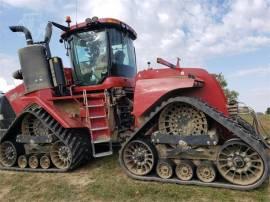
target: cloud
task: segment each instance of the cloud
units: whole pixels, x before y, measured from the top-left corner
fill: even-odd
[[[239,70],[233,73],[233,74],[227,77],[231,78],[237,78],[249,76],[255,77],[256,76],[260,76],[269,77],[270,75],[270,68],[269,66],[267,67],[261,67],[245,69]]]
[[[0,74],[0,78],[4,78],[7,79],[11,78],[12,73],[16,70],[20,69],[20,66],[17,57],[16,57],[9,55],[1,53],[0,54],[0,65],[1,69]]]
[[[21,81],[15,80],[11,80],[13,81],[8,83],[6,79],[0,77],[0,92],[4,92],[4,93],[12,89],[16,86],[21,83]]]
[[[77,0],[78,5],[76,15],[76,1],[52,0],[42,1],[44,0],[1,0],[6,4],[11,6],[27,8],[44,12],[45,7],[47,12],[52,12],[57,19],[64,19],[64,16],[71,15],[74,22],[84,21],[85,18],[94,16],[103,17],[111,17],[118,18],[128,23],[138,31],[138,38],[136,42],[138,63],[139,69],[146,66],[147,61],[155,62],[156,57],[160,56],[170,60],[175,61],[177,57],[181,57],[184,65],[192,66],[196,66],[204,64],[206,60],[217,56],[243,53],[244,52],[253,51],[270,43],[270,3],[266,0],[250,0],[246,1],[238,0],[233,1],[229,0],[220,1],[216,0],[207,1],[185,0],[181,1],[173,0],[150,0],[143,2],[139,0],[134,0],[130,1],[126,0]],[[57,9],[61,7],[61,12]]]
[[[263,112],[265,112],[267,108],[268,106],[269,108],[270,93],[270,89],[266,87],[261,87],[263,88],[252,88],[249,90],[248,90],[245,92],[240,93],[240,100],[245,100],[249,102],[246,102],[247,105],[252,107],[256,107],[256,111]]]
[[[54,1],[49,0],[43,1],[45,0],[0,0],[7,5],[15,7],[19,7],[32,9],[36,10],[40,9],[45,8],[53,2]]]
[[[14,57],[6,54],[0,53],[0,65],[1,69],[0,74],[0,91],[5,92],[13,88],[17,85],[21,83],[21,81],[19,80],[14,80],[12,77],[12,73],[16,70],[20,68],[17,58]]]
[[[185,65],[196,66],[204,63],[207,59],[218,56],[223,55],[237,54],[249,51],[253,51],[270,43],[270,9],[269,2],[261,0],[251,0],[247,1],[235,0],[237,1],[224,0],[222,4],[218,1],[202,1],[188,0],[182,1],[170,0],[166,1],[151,0],[144,2],[137,0],[132,1],[122,0],[116,0],[112,1],[108,0],[78,0],[78,6],[77,21],[81,21],[88,17],[94,16],[103,17],[114,17],[125,21],[137,30],[138,34],[138,39],[136,43],[139,67],[146,66],[146,62],[149,60],[153,62],[159,56],[175,61],[176,57],[180,56]],[[60,14],[70,14],[75,21],[76,15],[75,10],[75,3],[70,3]]]

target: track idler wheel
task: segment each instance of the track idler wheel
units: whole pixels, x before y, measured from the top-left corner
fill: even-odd
[[[173,175],[173,163],[169,160],[160,160],[157,165],[156,170],[158,176],[164,179],[168,179],[172,177]]]
[[[156,151],[154,147],[151,143],[146,140],[137,139],[130,142],[123,148],[123,162],[126,168],[133,174],[140,176],[146,175],[150,173],[154,167],[156,163]]]
[[[26,168],[28,164],[28,161],[26,155],[22,155],[18,157],[18,162],[17,162],[19,167],[22,168]]]
[[[181,180],[186,181],[188,181],[192,179],[194,174],[194,165],[191,161],[185,160],[180,160],[182,161],[178,164],[177,165],[175,169],[176,176]]]
[[[206,183],[209,183],[214,181],[216,177],[216,172],[215,168],[213,164],[209,162],[203,162],[198,165],[196,170],[196,174],[199,180]]]
[[[240,185],[244,186],[253,184],[257,182],[263,176],[265,171],[265,167],[264,162],[260,154],[248,145],[239,140],[229,140],[222,146],[219,152],[217,160],[217,167],[221,175],[228,181],[234,184]]]
[[[70,167],[72,160],[72,154],[70,148],[63,143],[64,142],[58,141],[54,143],[51,149],[50,156],[53,163],[57,168],[61,169],[65,169]]]
[[[15,145],[10,141],[6,141],[2,143],[1,142],[0,149],[0,161],[2,165],[6,167],[10,167],[14,166],[17,160],[17,153]]]
[[[40,160],[40,164],[41,168],[46,169],[48,169],[50,167],[51,163],[50,157],[48,155],[44,155],[42,156],[41,156]]]
[[[38,168],[39,164],[39,161],[37,155],[31,155],[29,158],[28,163],[30,168],[34,169]]]

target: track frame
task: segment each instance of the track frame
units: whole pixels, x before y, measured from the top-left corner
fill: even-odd
[[[155,109],[146,119],[144,123],[141,127],[136,130],[133,134],[123,145],[119,153],[119,161],[122,168],[127,175],[134,179],[146,181],[153,181],[173,183],[179,184],[192,185],[208,186],[213,187],[226,188],[240,190],[249,190],[257,188],[261,185],[268,179],[269,175],[269,156],[267,152],[267,146],[262,138],[262,137],[252,133],[244,128],[239,124],[233,120],[211,107],[205,102],[197,98],[191,97],[174,97],[176,98],[171,98],[164,102],[160,105],[155,107]],[[221,125],[229,131],[235,135],[235,137],[240,139],[259,153],[264,163],[264,172],[262,176],[258,181],[253,184],[245,186],[238,185],[227,183],[226,181],[218,182],[214,182],[208,183],[197,180],[185,181],[174,178],[172,179],[162,179],[154,174],[146,176],[137,176],[129,172],[130,171],[126,168],[122,159],[123,151],[129,142],[137,138],[148,138],[143,136],[152,126],[158,118],[158,114],[168,105],[175,102],[179,102],[188,104],[200,110]]]

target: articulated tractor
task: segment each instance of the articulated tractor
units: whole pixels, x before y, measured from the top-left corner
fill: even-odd
[[[26,46],[18,50],[20,69],[13,73],[13,77],[24,81],[20,85],[0,96],[0,169],[35,172],[63,172],[72,170],[92,159],[112,155],[116,144],[121,146],[119,157],[120,166],[127,175],[138,180],[163,182],[181,184],[189,184],[245,190],[254,189],[267,180],[269,171],[268,155],[269,145],[258,129],[258,124],[252,125],[242,119],[239,113],[241,111],[237,104],[229,105],[222,89],[215,76],[200,68],[185,68],[180,66],[179,61],[175,65],[158,57],[157,62],[164,66],[158,69],[150,67],[137,73],[135,49],[132,42],[138,37],[136,33],[129,25],[116,19],[92,17],[79,24],[71,25],[71,20],[67,17],[67,25],[62,25],[55,22],[49,22],[46,28],[44,41],[34,41],[30,32],[25,26],[10,26],[11,32],[22,32],[26,39]],[[64,46],[71,61],[71,68],[64,67],[61,58],[52,56],[50,49],[50,42],[53,26],[62,30],[60,41]]]

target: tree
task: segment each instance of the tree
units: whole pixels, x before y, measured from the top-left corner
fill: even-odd
[[[270,107],[268,107],[266,111],[266,114],[269,115],[270,115]]]
[[[229,102],[233,101],[237,101],[238,99],[239,94],[238,92],[234,90],[230,90],[227,86],[228,86],[228,84],[223,74],[221,73],[217,74],[215,76],[217,80],[220,84],[224,92],[226,97],[227,97],[228,101]]]

